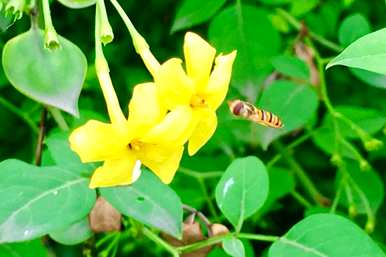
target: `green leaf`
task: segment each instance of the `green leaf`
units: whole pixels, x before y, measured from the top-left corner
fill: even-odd
[[[178,238],[181,237],[182,229],[182,204],[179,198],[173,190],[159,180],[152,172],[145,170],[137,182],[130,186],[107,188],[102,188],[100,191],[102,196],[116,209],[123,214],[133,218],[147,225],[155,227]]]
[[[65,227],[82,218],[89,213],[94,204],[96,197],[95,191],[88,188],[88,179],[78,176],[72,172],[55,167],[37,167],[18,160],[6,160],[0,163],[0,186],[2,193],[2,199],[0,203],[0,243],[21,241],[36,238],[46,234],[54,230]]]
[[[241,5],[241,9],[236,6],[228,7],[213,19],[209,27],[209,39],[213,45],[217,48],[218,52],[228,53],[237,48],[237,57],[233,68],[232,79],[233,83],[239,88],[249,89],[254,91],[248,96],[253,99],[259,90],[260,84],[266,76],[271,70],[270,59],[278,54],[280,47],[280,34],[274,28],[268,17],[268,13],[261,9],[247,5]]]
[[[371,32],[370,24],[364,16],[358,13],[356,13],[347,17],[342,23],[339,29],[339,41],[341,45],[346,46],[353,42],[357,39]],[[386,88],[386,76],[378,73],[371,72],[366,70],[351,68],[350,70],[353,74],[356,77],[362,81],[372,86],[380,88]]]
[[[338,34],[339,42],[342,46],[346,47],[357,39],[371,32],[370,24],[368,22],[366,18],[362,15],[358,13],[349,16],[344,19],[339,28]]]
[[[76,9],[88,7],[95,4],[96,2],[96,0],[58,0],[60,3],[67,7]]]
[[[92,236],[92,232],[89,223],[88,217],[86,217],[70,225],[69,227],[49,233],[49,236],[55,241],[65,245],[73,245],[78,244],[85,241]]]
[[[329,68],[336,65],[342,65],[355,68],[358,68],[386,75],[386,28],[377,31],[366,35],[360,38],[351,44],[340,54],[331,61],[328,64],[326,68]]]
[[[253,156],[247,157],[234,160],[226,170],[216,187],[215,195],[217,204],[226,218],[235,226],[238,232],[241,228],[244,220],[252,215],[262,207],[268,196],[269,184],[268,175],[264,164],[257,158]]]
[[[269,192],[268,197],[262,208],[258,211],[259,217],[260,217],[269,211],[276,202],[281,198],[292,192],[295,188],[295,180],[288,170],[282,168],[276,167],[271,167],[268,169],[269,181]]]
[[[0,30],[1,32],[5,32],[10,26],[12,26],[15,20],[13,16],[9,15],[6,15],[4,11],[0,10]],[[1,2],[0,4],[1,6]]]
[[[382,181],[377,172],[373,170],[361,171],[359,166],[357,162],[351,161],[346,162],[346,168],[351,177],[355,182],[359,188],[351,187],[352,199],[355,205],[356,209],[358,213],[366,214],[366,204],[368,204],[371,209],[373,213],[376,213],[384,200],[384,186]],[[344,206],[349,207],[347,196],[344,192],[342,195],[341,202]],[[341,177],[341,173],[338,173],[337,180],[337,185],[341,184],[340,183]]]
[[[82,163],[79,157],[76,153],[72,151],[70,147],[68,138],[70,133],[61,131],[54,131],[48,135],[45,139],[44,143],[47,145],[49,153],[56,165],[62,168],[68,169],[69,171],[73,171],[80,175],[85,176],[90,176],[93,171],[95,170],[96,166],[95,164],[86,164]]]
[[[314,90],[310,86],[298,85],[289,81],[276,81],[269,86],[262,94],[258,107],[275,114],[282,120],[284,127],[280,129],[264,127],[256,124],[255,127],[254,132],[263,149],[267,149],[270,143],[281,136],[287,133],[300,128],[308,122],[317,110],[318,102],[318,97]]]
[[[279,72],[290,77],[298,78],[304,80],[309,81],[310,77],[310,71],[306,63],[300,59],[293,56],[281,55],[272,59],[272,64],[275,69]]]
[[[292,15],[296,16],[300,16],[304,14],[308,13],[314,9],[319,3],[319,0],[293,0],[295,1],[291,1],[291,6],[290,11]]]
[[[294,0],[258,0],[261,2],[267,5],[282,5],[287,4],[292,2]]]
[[[358,78],[360,80],[372,86],[379,88],[386,89],[386,75],[384,75],[377,73],[372,72],[365,70],[354,68],[350,68],[350,70],[354,76]]]
[[[200,24],[210,19],[224,4],[226,0],[213,0],[209,1],[203,0],[184,0],[181,4],[178,9],[171,29],[171,33],[192,27],[192,26]]]
[[[335,109],[347,117],[360,127],[365,131],[371,135],[375,134],[383,128],[386,121],[386,115],[374,109],[358,107],[359,106],[336,106]],[[321,149],[326,152],[330,154],[334,153],[335,149],[335,143],[336,143],[333,124],[332,118],[330,114],[326,114],[322,122],[321,126],[314,135],[313,138],[314,143]],[[351,127],[344,122],[338,118],[337,122],[340,133],[343,137],[351,139],[358,139],[358,135],[353,131]],[[351,158],[355,158],[351,151],[344,146],[345,145],[340,145],[342,153],[347,157]]]
[[[236,238],[231,237],[229,238],[225,238],[222,242],[224,250],[228,255],[235,257],[245,257],[245,251],[243,243],[238,239]]]
[[[29,31],[19,35],[6,43],[3,50],[2,62],[5,74],[13,86],[22,93],[38,102],[59,108],[75,116],[78,116],[78,108],[77,104],[79,95],[85,78],[87,67],[87,62],[85,56],[78,47],[63,37],[58,36],[61,48],[54,50],[49,50],[44,47],[44,33],[42,30],[30,29]]]
[[[0,256],[3,257],[27,257],[31,256],[31,253],[33,253],[33,257],[47,257],[49,256],[48,251],[44,246],[42,240],[37,239],[37,240],[28,241],[19,243],[1,244],[0,245]]]
[[[275,242],[270,248],[268,257],[357,257],[385,257],[385,255],[376,243],[363,231],[356,225],[349,220],[340,216],[332,214],[315,214],[304,219],[291,228],[288,233]]]

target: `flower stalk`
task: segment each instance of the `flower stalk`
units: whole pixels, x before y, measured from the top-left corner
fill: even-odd
[[[49,49],[54,50],[60,47],[58,36],[52,22],[51,14],[49,6],[49,0],[42,0],[42,5],[43,13],[45,28],[45,47]]]

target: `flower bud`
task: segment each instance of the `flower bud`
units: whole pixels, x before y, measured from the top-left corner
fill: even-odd
[[[364,146],[367,151],[374,151],[379,149],[382,148],[383,144],[384,143],[380,140],[373,138],[370,139],[364,142]]]
[[[355,206],[356,205],[351,204],[353,205],[350,205],[348,211],[350,218],[352,218],[356,217],[358,213],[357,214],[357,210]]]
[[[341,167],[343,164],[343,160],[340,154],[338,153],[334,153],[330,159],[330,161],[333,165],[337,167]]]
[[[369,234],[373,232],[375,227],[375,220],[373,218],[369,218],[366,223],[365,226],[365,231]]]
[[[209,228],[211,232],[211,236],[215,236],[224,235],[229,233],[229,229],[225,226],[223,224],[213,223],[215,224],[211,224],[210,228]]]
[[[7,15],[11,15],[14,16],[15,21],[16,20],[21,18],[22,17],[25,4],[25,0],[10,0],[5,6],[5,11]]]
[[[371,167],[369,163],[364,159],[362,159],[362,161],[361,159],[359,163],[360,167],[360,170],[363,171],[368,171]]]

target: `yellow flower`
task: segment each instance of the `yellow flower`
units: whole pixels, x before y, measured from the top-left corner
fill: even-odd
[[[74,130],[70,137],[71,148],[78,154],[83,162],[105,161],[102,167],[97,168],[92,177],[90,184],[90,188],[132,184],[139,177],[141,163],[149,168],[165,183],[170,183],[178,167],[183,152],[184,136],[193,112],[189,108],[181,106],[168,113],[159,104],[156,94],[155,83],[140,84],[135,87],[132,98],[129,104],[129,120],[122,120],[121,110],[117,104],[115,93],[109,85],[109,77],[103,80],[103,76],[99,76],[108,107],[113,123],[105,123],[94,120],[90,120],[84,125]]]
[[[186,72],[184,71],[181,59],[173,58],[168,60],[160,66],[155,64],[149,69],[153,75],[157,88],[158,99],[166,109],[171,110],[180,106],[188,106],[192,111],[193,115],[190,123],[191,129],[191,134],[187,136],[189,141],[188,148],[189,155],[193,155],[208,141],[215,131],[217,124],[216,110],[223,101],[226,95],[231,76],[233,62],[236,56],[236,50],[226,55],[220,55],[215,58],[216,50],[208,43],[196,34],[189,32],[185,35],[184,46],[184,51]],[[143,52],[148,54],[141,54],[148,69],[154,61],[154,57],[149,56],[149,51],[145,48]],[[212,71],[213,61],[215,64]]]

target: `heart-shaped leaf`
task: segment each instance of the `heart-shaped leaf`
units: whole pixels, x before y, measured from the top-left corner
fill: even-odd
[[[67,226],[82,218],[89,213],[94,204],[96,197],[95,191],[88,188],[88,179],[78,176],[72,172],[55,167],[37,167],[18,160],[6,160],[0,163],[0,185],[1,191],[0,210],[0,243],[9,242],[22,241],[39,237],[53,231]]]
[[[332,214],[316,214],[308,217],[301,221],[291,228],[287,234],[282,237],[272,245],[269,251],[269,257],[357,257],[385,257],[385,255],[376,243],[363,231],[356,225],[349,220],[340,216]]]
[[[358,68],[386,75],[386,28],[382,29],[366,35],[360,38],[351,44],[341,53],[331,61],[327,64],[327,69],[333,66],[338,65],[342,65],[355,68]]]
[[[256,212],[260,208],[262,207],[268,195],[269,185],[268,175],[264,164],[257,158],[253,156],[246,157],[234,160],[226,170],[216,187],[216,191],[215,195],[217,204],[225,216],[236,228],[239,231],[244,220]]]
[[[108,188],[102,188],[100,191],[102,196],[116,209],[123,214],[133,218],[143,223],[157,228],[178,238],[181,238],[182,228],[182,204],[179,198],[171,188],[164,184],[151,172],[146,170],[142,174],[140,178],[133,185],[120,187]]]
[[[96,0],[58,0],[60,3],[67,7],[76,9],[88,7],[95,4],[96,2]]]
[[[264,127],[260,125],[253,124],[255,127],[254,132],[262,147],[266,149],[270,143],[282,135],[299,128],[306,124],[317,110],[318,102],[317,94],[309,86],[299,85],[289,81],[278,81],[271,84],[263,93],[259,103],[258,107],[271,112],[279,116],[284,124],[284,127],[280,129]]]
[[[41,103],[59,108],[73,115],[78,116],[78,108],[77,104],[79,95],[86,75],[87,63],[85,56],[78,47],[63,37],[59,36],[60,48],[53,50],[46,49],[44,46],[44,34],[43,30],[31,29],[29,31],[17,36],[6,43],[3,50],[2,62],[5,74],[13,86],[22,93],[31,98]]]

